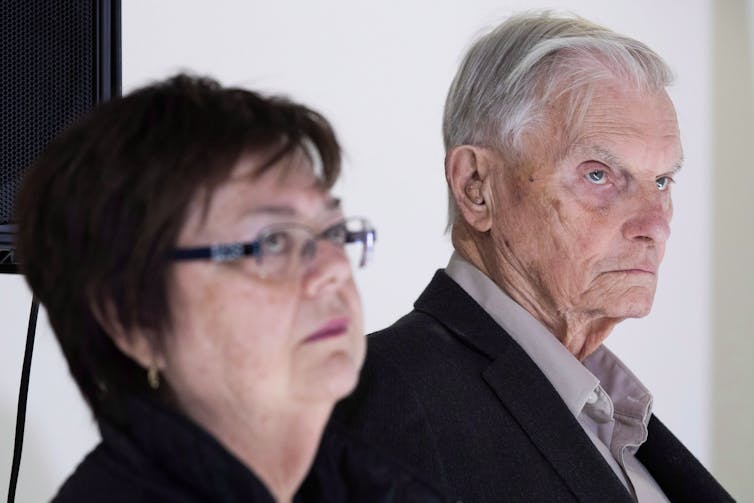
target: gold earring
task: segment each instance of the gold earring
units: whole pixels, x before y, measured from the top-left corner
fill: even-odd
[[[154,390],[159,389],[160,383],[159,372],[156,366],[152,363],[147,370],[147,380],[150,388]]]

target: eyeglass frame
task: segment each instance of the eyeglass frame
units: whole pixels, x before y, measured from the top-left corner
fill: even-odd
[[[187,247],[175,247],[170,260],[178,262],[196,260],[210,260],[214,262],[230,262],[249,257],[256,257],[260,264],[264,257],[261,253],[263,240],[273,231],[288,227],[292,227],[306,230],[311,234],[311,238],[301,250],[303,251],[310,242],[314,244],[312,258],[316,252],[316,242],[322,240],[326,240],[343,248],[348,244],[362,242],[364,249],[358,264],[358,268],[363,268],[370,260],[376,240],[376,230],[366,218],[360,217],[348,217],[340,220],[336,223],[319,232],[314,231],[304,224],[294,222],[274,224],[261,229],[253,241],[216,244],[207,246]],[[347,233],[343,243],[337,243],[328,238],[327,234],[338,226],[344,226]],[[354,232],[348,230],[348,222],[360,221],[363,227],[362,231]]]

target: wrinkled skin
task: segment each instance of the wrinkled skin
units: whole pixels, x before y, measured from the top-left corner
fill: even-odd
[[[629,317],[642,317],[649,313],[656,289],[658,268],[663,257],[673,210],[670,187],[682,161],[682,151],[675,110],[665,91],[641,93],[614,85],[603,85],[597,89],[575,141],[558,155],[554,145],[559,136],[555,127],[548,138],[540,138],[538,143],[546,147],[527,152],[527,159],[517,167],[505,166],[501,156],[491,149],[480,149],[475,156],[482,173],[480,189],[489,219],[463,223],[454,230],[454,242],[460,253],[481,269],[552,332],[579,359],[585,358],[605,339],[617,322]]]

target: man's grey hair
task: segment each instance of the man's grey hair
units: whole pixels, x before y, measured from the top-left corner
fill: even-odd
[[[556,15],[548,11],[521,13],[510,18],[475,42],[466,54],[450,87],[445,105],[443,124],[443,136],[446,152],[459,145],[487,146],[498,150],[507,165],[517,166],[525,157],[523,135],[548,134],[545,128],[551,125],[554,103],[561,104],[565,145],[570,145],[578,133],[582,119],[590,103],[595,84],[612,81],[635,87],[639,92],[665,89],[673,79],[671,70],[661,58],[645,44],[574,15]],[[448,229],[452,226],[458,216],[458,210],[449,188]]]

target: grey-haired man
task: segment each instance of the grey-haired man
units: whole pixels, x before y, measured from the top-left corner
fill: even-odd
[[[445,107],[444,132],[452,241],[455,251],[446,269],[437,273],[407,316],[369,338],[368,356],[358,391],[338,408],[336,419],[406,463],[453,498],[468,502],[501,501],[728,501],[732,498],[651,412],[652,394],[602,343],[619,321],[649,313],[672,214],[671,185],[683,159],[675,110],[665,90],[672,77],[667,65],[646,45],[579,18],[526,13],[510,19],[477,42],[467,54],[451,86]]]

